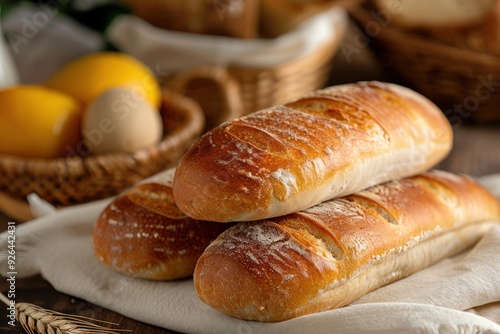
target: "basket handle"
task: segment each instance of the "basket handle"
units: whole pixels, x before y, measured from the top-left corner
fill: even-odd
[[[212,81],[216,85],[220,92],[223,99],[223,110],[219,113],[209,115],[205,110],[204,112],[207,119],[207,123],[215,126],[229,120],[242,116],[244,113],[244,109],[241,96],[240,86],[237,80],[224,68],[215,66],[204,65],[185,70],[175,75],[168,83],[169,88],[181,94],[186,95],[188,86],[190,82],[196,79],[207,79]]]
[[[29,205],[27,201],[24,201],[20,199],[14,198],[6,193],[0,191],[0,212],[4,213],[7,216],[17,220],[21,222],[28,221],[34,219],[34,215],[32,213]]]

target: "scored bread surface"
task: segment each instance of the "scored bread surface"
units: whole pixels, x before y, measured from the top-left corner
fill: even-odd
[[[155,280],[170,280],[188,277],[192,276],[196,262],[208,244],[231,225],[199,221],[186,217],[177,207],[173,199],[172,188],[173,168],[136,185],[112,202],[99,216],[94,226],[92,241],[94,253],[99,261],[110,268],[127,275]]]
[[[500,211],[497,200],[483,188],[467,177],[434,171],[406,179],[386,183],[355,194],[323,203],[298,213],[262,221],[241,223],[224,232],[211,244],[200,258],[196,267],[194,277],[196,291],[203,302],[231,316],[257,321],[279,321],[347,305],[370,291],[415,272],[439,260],[470,247],[499,219]]]
[[[173,186],[176,203],[182,211],[192,218],[223,222],[263,219],[295,212],[332,198],[346,195],[389,180],[414,175],[429,169],[446,156],[452,146],[452,133],[450,125],[440,110],[424,97],[408,89],[395,85],[376,82],[364,82],[331,87],[311,93],[294,102],[260,111],[224,124],[205,134],[183,157],[177,169]]]

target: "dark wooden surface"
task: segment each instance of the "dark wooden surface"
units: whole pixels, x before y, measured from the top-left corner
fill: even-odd
[[[118,324],[120,326],[112,326],[112,328],[123,329],[129,330],[133,333],[173,334],[178,332],[171,331],[142,323],[122,316],[116,313],[74,297],[60,293],[54,290],[51,285],[40,276],[35,276],[27,279],[16,279],[16,302],[28,302],[46,308],[60,312],[88,317]],[[14,327],[7,324],[5,307],[2,304],[0,315],[0,333],[12,334],[23,333],[22,327],[18,324]],[[5,278],[2,278],[1,291],[4,292],[8,290]],[[1,219],[6,217],[0,217]]]
[[[440,169],[461,173],[465,173],[477,176],[495,173],[500,173],[500,124],[495,125],[463,125],[455,129],[455,143],[454,148],[448,158],[439,165]],[[76,298],[57,292],[40,276],[25,279],[16,279],[16,302],[24,301],[33,303],[46,308],[72,314],[77,314],[120,324],[120,328],[131,330],[134,333],[175,333],[168,330],[155,327],[132,320],[110,311]],[[348,62],[341,58],[337,57],[335,67],[336,65],[338,75],[332,78],[331,83],[345,82],[358,80],[385,79],[384,73],[380,72],[380,68],[363,58],[367,55],[360,55]],[[6,324],[5,307],[0,305],[0,333],[22,333],[20,326],[13,328]],[[9,219],[0,213],[0,231],[5,230]],[[5,292],[8,288],[5,278],[0,278],[1,291]]]

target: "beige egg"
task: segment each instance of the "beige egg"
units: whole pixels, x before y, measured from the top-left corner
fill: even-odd
[[[156,143],[161,140],[163,130],[161,117],[159,111],[154,109],[144,98],[131,89],[119,87],[107,90],[93,101],[84,112],[82,120],[82,135],[91,154],[98,154],[116,152],[132,152]]]

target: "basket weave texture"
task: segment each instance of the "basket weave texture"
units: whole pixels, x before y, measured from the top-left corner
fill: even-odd
[[[375,10],[367,6],[360,6],[350,11],[351,16],[362,31],[374,31],[367,34],[368,45],[373,48],[379,58],[387,65],[394,69],[398,75],[415,89],[432,100],[441,107],[450,120],[461,121],[471,120],[478,121],[500,121],[500,57],[480,52],[449,45],[427,36],[406,30],[393,25],[380,22]],[[379,23],[379,29],[372,28]]]
[[[176,93],[165,90],[163,94],[161,113],[163,119],[165,135],[159,143],[132,153],[114,153],[98,155],[90,155],[86,157],[72,157],[53,159],[29,159],[11,156],[0,155],[0,191],[11,198],[25,201],[28,194],[34,193],[55,206],[67,206],[91,201],[115,195],[144,178],[150,176],[176,164],[182,155],[201,133],[204,122],[203,114],[198,104],[192,100]]]
[[[166,86],[193,98],[199,103],[207,116],[207,120],[216,120],[218,115],[222,114],[226,115],[230,114],[234,117],[247,114],[295,99],[309,92],[323,87],[330,76],[332,61],[344,36],[347,25],[347,20],[341,20],[335,27],[335,32],[329,40],[312,52],[301,57],[276,65],[268,67],[246,67],[231,65],[223,68],[209,65],[192,68],[177,74],[167,80]],[[227,105],[228,99],[235,101],[232,105]],[[219,123],[215,122],[207,127],[210,128]]]

